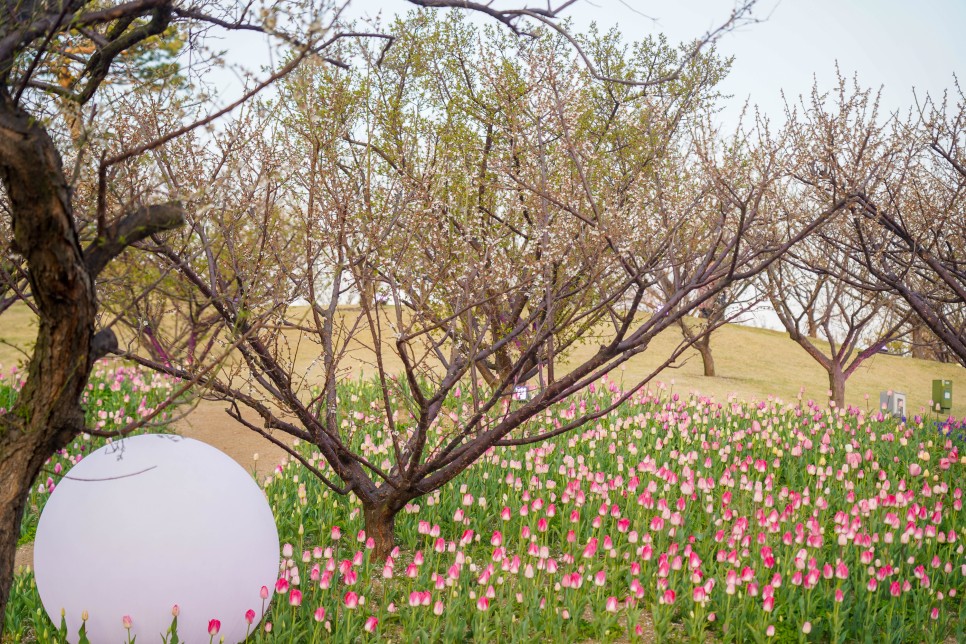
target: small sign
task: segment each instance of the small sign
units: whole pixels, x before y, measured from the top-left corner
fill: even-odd
[[[906,411],[906,394],[899,392],[888,391],[880,393],[880,407],[884,412],[904,419]]]
[[[524,401],[528,400],[528,389],[525,385],[515,386],[511,399],[519,401]]]

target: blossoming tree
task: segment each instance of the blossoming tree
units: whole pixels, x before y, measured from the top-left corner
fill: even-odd
[[[847,198],[805,218],[779,216],[772,204],[784,176],[781,149],[763,124],[727,138],[696,125],[711,106],[722,65],[713,55],[692,56],[656,38],[624,50],[612,35],[593,34],[573,41],[549,31],[527,41],[481,31],[467,22],[414,15],[391,30],[397,49],[354,45],[360,60],[345,72],[309,65],[289,77],[284,96],[267,111],[278,120],[271,139],[234,152],[246,161],[244,201],[148,250],[165,270],[202,295],[218,323],[207,327],[208,341],[236,348],[238,360],[216,372],[196,361],[166,364],[132,353],[142,364],[201,384],[206,394],[226,401],[230,416],[291,452],[337,493],[359,497],[377,559],[392,549],[394,517],[407,503],[447,484],[495,445],[527,445],[567,432],[607,413],[645,385],[637,382],[607,409],[589,409],[555,429],[532,431],[529,420],[647,349],[650,340],[732,284],[751,278],[845,206]],[[339,381],[362,346],[381,393],[370,417],[341,415]],[[678,286],[655,311],[641,306],[659,279],[675,271]],[[366,423],[383,422],[393,440],[388,454],[366,442]],[[314,444],[324,465],[292,450],[286,436]],[[598,345],[588,357],[565,362],[560,355],[581,341]],[[525,399],[511,403],[509,393],[527,386]],[[185,304],[172,297],[176,314],[187,320]],[[672,363],[688,347],[685,341],[663,363]],[[595,70],[579,60],[581,51],[598,63]],[[642,90],[634,78],[660,79]]]

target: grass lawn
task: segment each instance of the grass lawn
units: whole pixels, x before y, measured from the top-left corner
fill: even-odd
[[[827,375],[785,332],[728,324],[713,335],[712,344],[718,377],[703,377],[700,357],[695,350],[688,352],[678,364],[663,371],[658,378],[682,394],[697,391],[720,398],[733,394],[745,400],[768,398],[769,394],[787,400],[796,398],[803,387],[805,399],[825,400],[828,389]],[[907,393],[908,407],[914,414],[930,405],[932,379],[947,379],[953,381],[953,415],[966,417],[966,371],[958,365],[880,354],[866,361],[848,381],[846,390],[847,402],[862,408],[877,407],[880,392],[890,390]],[[0,319],[0,364],[4,370],[25,359],[22,349],[30,347],[36,332],[36,321],[24,306],[7,311]],[[623,371],[612,374],[613,378],[629,386],[655,369],[674,348],[681,338],[675,327],[655,339],[648,351],[630,361]],[[343,365],[347,379],[375,373],[373,351],[362,343],[354,343]],[[321,365],[315,363],[317,354],[310,342],[297,343],[293,337],[291,345],[300,347],[294,359],[296,371],[321,370]],[[571,365],[589,357],[597,348],[596,343],[577,348],[568,359]],[[385,356],[387,370],[398,371],[401,365],[388,349]],[[356,309],[347,306],[345,315],[355,315]]]

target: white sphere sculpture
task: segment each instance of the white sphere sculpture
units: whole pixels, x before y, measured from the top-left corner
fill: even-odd
[[[269,601],[260,596],[262,585],[273,591],[279,568],[279,541],[273,515],[261,489],[241,466],[222,452],[200,441],[169,435],[139,435],[114,442],[90,454],[71,469],[50,496],[40,518],[35,541],[35,576],[42,603],[56,626],[64,609],[71,642],[76,642],[83,612],[89,613],[86,629],[91,642],[121,642],[127,635],[121,620],[131,617],[131,633],[140,642],[156,642],[170,629],[173,605],[179,605],[178,636],[184,642],[209,642],[209,620],[218,619],[221,627],[214,641],[237,642],[243,639],[249,626],[245,612],[254,610],[253,631]]]

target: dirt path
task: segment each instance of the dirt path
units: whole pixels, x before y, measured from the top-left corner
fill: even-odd
[[[228,416],[224,410],[224,403],[202,401],[184,418],[174,423],[174,428],[178,434],[208,443],[227,454],[239,463],[246,471],[255,472],[256,480],[260,483],[285,456],[285,451],[246,428]],[[19,547],[15,561],[15,571],[33,563],[33,543]],[[286,437],[286,442],[292,441]]]

